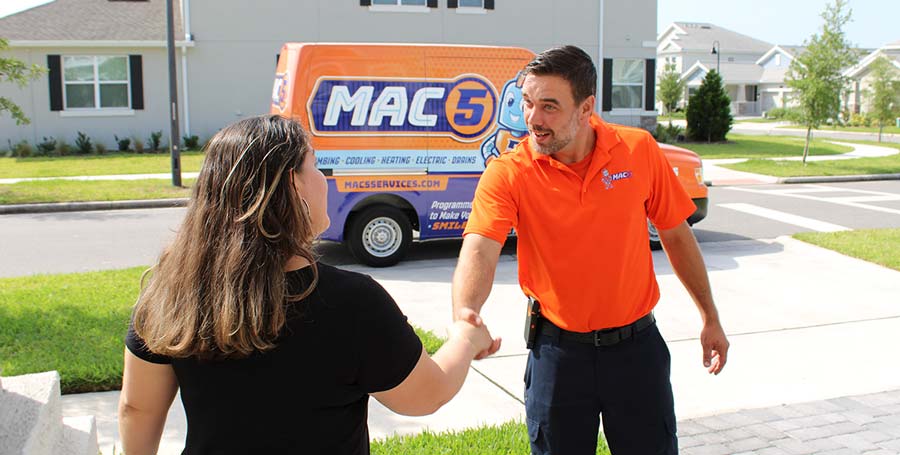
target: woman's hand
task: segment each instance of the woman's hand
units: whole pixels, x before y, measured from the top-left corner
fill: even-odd
[[[448,336],[451,338],[459,338],[468,342],[473,350],[472,356],[475,357],[475,355],[490,348],[494,342],[486,326],[483,324],[476,326],[464,320],[456,320],[448,329]]]

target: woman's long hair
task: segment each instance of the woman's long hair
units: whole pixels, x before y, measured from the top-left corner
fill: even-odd
[[[285,303],[302,299],[312,292],[318,277],[312,245],[315,236],[309,215],[292,182],[291,171],[300,170],[305,159],[312,159],[307,136],[300,123],[277,116],[260,116],[236,122],[217,133],[206,146],[206,157],[193,191],[184,221],[173,242],[163,251],[156,266],[149,270],[149,279],[136,304],[133,323],[136,331],[152,352],[171,357],[236,358],[271,349],[286,320]],[[314,278],[301,295],[289,295],[286,288],[284,267],[287,259],[298,255],[312,263]]]

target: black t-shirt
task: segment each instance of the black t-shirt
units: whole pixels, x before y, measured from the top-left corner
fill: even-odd
[[[371,277],[319,264],[319,282],[313,293],[304,300],[288,304],[288,319],[274,349],[239,360],[203,361],[193,358],[168,358],[150,353],[131,327],[126,338],[127,348],[138,357],[154,363],[171,363],[176,374],[187,419],[186,454],[302,453],[307,454],[369,454],[367,407],[369,393],[388,390],[400,384],[414,368],[421,354],[422,344],[390,295]],[[312,279],[311,269],[307,267],[286,274],[289,291],[299,293]]]

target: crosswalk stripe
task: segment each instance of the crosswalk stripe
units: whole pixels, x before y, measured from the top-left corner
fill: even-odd
[[[861,203],[853,200],[848,200],[842,197],[823,197],[801,194],[798,192],[786,192],[782,190],[768,190],[743,187],[726,187],[727,190],[737,191],[795,198],[840,205],[891,214],[900,215],[900,210],[891,208]],[[864,194],[874,196],[896,196],[896,194],[884,192],[849,189],[845,188],[840,191]],[[835,187],[815,186],[810,185],[809,187],[816,188],[833,188]]]
[[[717,206],[767,218],[777,221],[802,227],[820,232],[834,232],[851,230],[850,228],[805,217],[744,203],[724,203]]]

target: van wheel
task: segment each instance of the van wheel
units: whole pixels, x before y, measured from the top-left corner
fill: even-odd
[[[377,205],[363,210],[351,220],[346,241],[351,252],[360,262],[373,267],[386,267],[398,263],[405,255],[412,241],[412,228],[408,217],[400,210],[394,207],[383,205]]]
[[[649,241],[651,250],[661,250],[662,246],[657,229],[648,218],[647,223],[648,227]]]

